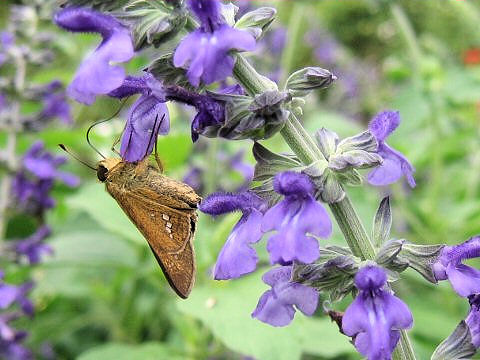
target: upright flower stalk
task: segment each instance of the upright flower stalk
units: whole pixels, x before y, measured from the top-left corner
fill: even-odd
[[[355,255],[367,260],[373,260],[376,254],[375,249],[365,229],[347,194],[340,202],[329,204],[331,210],[350,248]],[[294,114],[290,114],[285,126],[280,132],[286,143],[305,165],[309,165],[318,160],[324,160],[312,145],[314,141],[296,118]],[[251,66],[245,58],[241,55],[237,53],[237,61],[234,68],[234,76],[245,89],[253,95],[260,93],[269,89],[264,80]],[[403,359],[408,360],[415,359],[415,355],[412,347],[407,335],[402,331],[398,347],[394,351],[393,358],[397,360]]]

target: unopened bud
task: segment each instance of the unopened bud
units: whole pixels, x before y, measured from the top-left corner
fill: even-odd
[[[308,67],[297,71],[290,76],[287,81],[286,87],[290,93],[294,96],[305,96],[311,91],[316,89],[320,89],[328,87],[331,83],[338,78],[328,70],[318,67]]]

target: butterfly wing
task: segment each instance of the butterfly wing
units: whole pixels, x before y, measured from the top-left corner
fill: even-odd
[[[133,190],[127,190],[112,182],[106,182],[107,190],[145,237],[170,285],[180,297],[187,298],[194,284],[195,272],[195,262],[193,240],[196,226],[197,216],[194,208],[178,210],[164,205],[156,200],[155,192],[151,192],[150,196],[146,196],[145,192],[137,192]]]

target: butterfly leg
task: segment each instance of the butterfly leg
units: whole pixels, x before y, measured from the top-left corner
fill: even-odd
[[[155,150],[154,157],[155,155],[155,160],[158,166],[160,172],[163,173],[164,171],[164,167],[162,162],[158,155],[157,142],[156,140],[155,145]]]

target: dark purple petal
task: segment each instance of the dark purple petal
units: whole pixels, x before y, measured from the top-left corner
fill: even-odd
[[[238,84],[234,84],[234,85],[227,86],[223,86],[218,92],[221,94],[238,95],[245,95],[245,92],[242,86]]]
[[[111,64],[129,61],[134,55],[134,51],[132,42],[129,31],[112,16],[103,14],[89,9],[69,7],[57,13],[54,20],[60,26],[67,30],[74,32],[96,32],[102,35],[103,40],[93,53],[81,64],[72,82],[68,88],[69,95],[78,101],[87,104],[92,104],[95,100],[95,96],[99,94],[107,94],[113,90],[121,86],[125,78],[125,70],[120,66]]]
[[[385,139],[399,126],[400,120],[399,112],[389,111],[385,111],[376,115],[369,125],[369,129],[378,141],[378,154],[384,159],[383,164],[372,170],[368,175],[368,179],[369,183],[375,186],[382,186],[391,184],[400,179],[402,175],[406,177],[408,183],[413,189],[416,185],[413,175],[415,170],[408,160],[403,154],[392,148],[385,143]]]
[[[218,26],[224,22],[221,13],[221,3],[217,0],[188,0],[188,6],[201,22],[202,28],[206,31],[211,31],[215,30]]]
[[[73,187],[79,185],[79,179],[74,175],[57,170],[57,167],[63,164],[66,160],[66,158],[62,156],[54,156],[45,150],[42,142],[38,141],[32,145],[30,149],[26,152],[23,158],[23,164],[26,169],[36,177],[41,180],[48,180],[57,179],[63,182],[67,185]],[[24,191],[29,181],[27,180],[23,182]],[[21,181],[20,177],[18,180]]]
[[[471,308],[469,313],[465,321],[468,326],[470,330],[470,333],[472,337],[472,343],[477,349],[480,348],[480,295],[476,295],[471,297],[470,302]]]
[[[160,101],[154,96],[142,95],[132,106],[130,109],[126,126],[122,138],[120,152],[123,160],[130,162],[136,162],[142,160],[152,152],[159,134],[168,134],[170,126],[168,110],[166,104]]]
[[[220,215],[239,210],[244,211],[251,209],[255,209],[261,211],[263,211],[266,205],[264,200],[252,192],[247,191],[239,194],[226,193],[222,192],[214,193],[203,199],[199,206],[200,211],[208,214],[214,216]]]
[[[436,263],[432,267],[436,280],[444,280],[448,279],[454,289],[460,296],[465,297],[480,293],[480,271],[469,266],[462,264],[462,261],[480,256],[480,237],[476,236],[461,244],[454,246],[445,246],[442,251]]]
[[[17,298],[18,292],[19,291],[17,286],[10,285],[6,284],[0,284],[0,309],[5,309],[9,307],[15,300]]]
[[[385,271],[379,267],[375,266],[366,266],[357,273],[355,277],[355,285],[359,290],[366,291],[376,291],[382,289],[385,284],[386,284],[387,278]]]
[[[245,31],[234,29],[226,25],[221,25],[212,33],[203,31],[199,29],[191,33],[184,38],[176,49],[174,56],[174,65],[177,67],[188,67],[187,75],[191,84],[195,86],[199,86],[201,80],[206,84],[210,84],[217,81],[223,80],[232,74],[234,63],[234,58],[228,53],[232,50],[243,51],[250,51],[255,49],[255,39],[251,34]]]
[[[298,173],[291,171],[286,171],[276,175],[274,179],[273,185],[276,192],[283,195],[287,196],[291,195],[303,197],[309,195],[313,195],[314,190],[314,186],[312,182],[308,176],[303,174]]]
[[[360,352],[369,359],[375,359],[382,360],[391,358],[391,354],[398,340],[398,330],[409,328],[413,325],[413,319],[410,311],[405,303],[391,294],[389,290],[384,290],[383,287],[386,282],[386,275],[383,269],[376,266],[370,265],[360,269],[355,278],[355,283],[359,290],[359,293],[352,303],[347,309],[343,317],[342,324],[342,329],[345,334],[349,336],[356,337],[355,345]]]
[[[17,242],[15,246],[15,250],[19,255],[26,256],[28,259],[30,264],[34,264],[39,263],[43,254],[53,254],[53,250],[48,244],[44,243],[44,239],[48,237],[52,233],[49,227],[43,224],[36,232],[30,236],[24,239]]]
[[[258,257],[255,250],[248,245],[257,242],[262,238],[261,228],[262,214],[259,210],[253,209],[246,212],[235,226],[229,236],[218,257],[214,272],[214,278],[217,280],[223,280],[237,278],[243,275],[251,272],[255,270],[258,261]]]
[[[73,121],[70,104],[67,101],[66,97],[64,93],[60,93],[56,94],[48,94],[43,100],[43,105],[42,116],[48,118],[53,118],[58,117],[63,123],[67,124],[71,124]]]
[[[114,97],[121,99],[127,97],[137,94],[142,94],[148,92],[149,88],[146,81],[145,77],[126,76],[125,80],[121,86],[108,93],[109,96]]]
[[[191,187],[198,193],[203,193],[204,188],[203,177],[203,171],[204,170],[199,167],[193,166],[188,171],[183,178],[182,181],[187,184]]]
[[[273,288],[262,295],[252,316],[264,322],[274,326],[283,326],[287,325],[293,320],[296,308],[309,316],[313,315],[318,305],[318,293],[315,289],[296,283],[290,282],[292,269],[291,266],[282,266],[284,267],[275,268],[266,273],[261,279]]]
[[[371,171],[368,175],[368,182],[375,186],[383,186],[391,184],[395,182],[402,177],[402,175],[406,177],[408,183],[412,188],[416,186],[416,183],[413,177],[414,168],[413,167],[404,155],[385,144],[379,144],[378,153],[383,159],[383,163]]]
[[[267,249],[270,254],[271,263],[280,263],[296,260],[306,263],[314,262],[319,256],[319,247],[316,239],[305,234],[312,234],[321,237],[328,237],[332,231],[332,223],[324,207],[313,198],[313,185],[307,176],[293,172],[286,172],[276,175],[274,182],[274,187],[277,192],[285,194],[285,199],[275,205],[265,213],[262,225],[262,231],[266,232],[274,230],[279,231],[268,240]]]
[[[398,111],[384,111],[379,113],[378,113],[370,123],[369,125],[369,129],[378,141],[383,141],[399,126],[400,122],[400,116]]]

